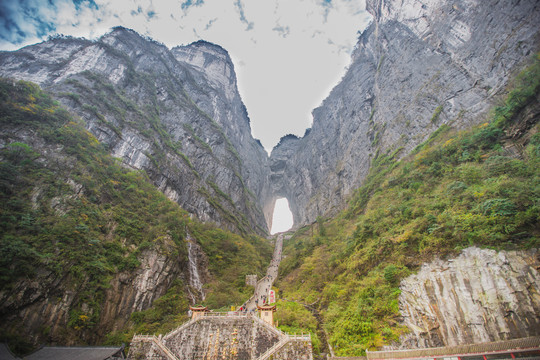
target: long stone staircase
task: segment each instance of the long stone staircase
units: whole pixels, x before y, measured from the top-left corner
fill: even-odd
[[[194,318],[162,337],[158,337],[151,335],[134,335],[127,359],[182,360],[213,360],[229,358],[240,360],[266,360],[271,358],[275,360],[313,360],[312,354],[311,335],[289,335],[259,318],[255,311],[258,305],[262,304],[277,276],[281,255],[283,240],[283,234],[279,234],[276,241],[273,257],[265,277],[259,280],[256,285],[253,296],[241,306],[245,311],[224,313],[208,312]]]

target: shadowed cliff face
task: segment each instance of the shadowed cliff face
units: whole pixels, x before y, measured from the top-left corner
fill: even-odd
[[[319,108],[313,110],[313,125],[311,131],[299,140],[288,139],[273,149],[270,162],[274,190],[287,197],[297,226],[313,222],[317,216],[336,213],[365,178],[371,162],[377,155],[399,149],[398,156],[402,156],[411,150],[442,124],[465,127],[482,120],[482,116],[504,88],[515,70],[538,50],[540,7],[536,1],[500,1],[496,3],[481,1],[424,1],[372,0],[367,2],[367,9],[374,17],[374,21],[360,37],[347,73]]]
[[[98,322],[94,329],[77,329],[66,332],[66,325],[72,321],[73,310],[76,306],[80,296],[79,289],[71,288],[68,284],[74,280],[68,277],[63,278],[51,273],[43,273],[33,280],[24,280],[18,283],[16,288],[9,292],[0,292],[0,302],[2,306],[2,316],[6,317],[16,315],[15,319],[24,327],[28,340],[38,342],[43,341],[42,330],[48,328],[48,341],[66,344],[78,344],[82,340],[89,343],[96,343],[100,341],[111,331],[122,329],[130,319],[132,312],[144,310],[152,306],[153,301],[165,294],[175,279],[184,277],[185,267],[183,260],[158,251],[150,250],[143,253],[140,257],[141,267],[134,271],[119,273],[110,280],[110,288],[106,291]],[[81,312],[87,314],[91,306],[83,304]]]
[[[61,103],[84,119],[90,132],[127,166],[146,171],[154,184],[166,195],[203,221],[213,221],[230,230],[263,234],[267,232],[267,222],[262,210],[270,197],[267,154],[261,145],[252,138],[247,113],[237,90],[234,68],[227,52],[218,46],[203,41],[170,50],[160,44],[144,38],[132,31],[122,28],[117,28],[95,42],[69,38],[52,40],[16,51],[0,53],[1,75],[35,82],[54,94]]]

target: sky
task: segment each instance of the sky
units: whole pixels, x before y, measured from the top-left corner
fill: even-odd
[[[285,134],[302,136],[312,123],[311,111],[320,105],[344,74],[359,35],[371,21],[371,17],[365,10],[365,0],[0,0],[0,50],[14,50],[23,46],[43,41],[52,35],[60,34],[95,39],[110,31],[114,26],[124,26],[156,40],[171,48],[178,45],[186,45],[201,39],[220,45],[230,53],[237,74],[239,91],[249,113],[253,137],[258,138],[269,153]]]
[[[273,234],[286,231],[290,229],[293,225],[293,217],[289,207],[288,200],[284,198],[281,198],[276,200],[273,217],[272,226],[270,233]]]

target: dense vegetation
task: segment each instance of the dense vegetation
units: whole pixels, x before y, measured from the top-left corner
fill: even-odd
[[[528,109],[537,107],[540,87],[540,58],[519,76],[507,97],[491,114],[488,122],[467,131],[458,131],[445,124],[407,157],[397,160],[400,149],[384,154],[378,152],[367,178],[351,199],[348,209],[333,219],[319,219],[314,225],[301,228],[285,246],[279,286],[285,297],[304,303],[317,303],[329,340],[337,355],[364,355],[366,349],[374,349],[397,339],[407,330],[398,324],[399,281],[418,269],[421,264],[434,258],[455,255],[462,249],[471,245],[499,249],[520,249],[540,246],[540,140],[539,125]],[[289,324],[301,324],[306,329],[313,329],[313,325],[298,323],[298,317],[287,320]]]
[[[254,236],[240,236],[190,219],[189,214],[167,198],[150,183],[145,173],[126,169],[86,130],[81,119],[73,117],[34,84],[1,79],[0,84],[0,272],[0,296],[5,299],[21,283],[35,280],[58,290],[59,296],[66,291],[74,291],[75,297],[69,310],[69,322],[66,326],[64,339],[54,339],[61,343],[67,338],[82,344],[84,335],[91,333],[99,322],[105,293],[112,279],[121,272],[130,273],[136,270],[145,251],[156,251],[178,260],[185,274],[187,266],[186,233],[196,239],[208,256],[211,280],[207,285],[208,295],[206,305],[220,307],[243,303],[250,291],[244,284],[244,275],[255,272],[262,274],[271,256],[271,245],[264,239]],[[131,333],[165,331],[184,321],[188,305],[186,287],[180,275],[165,295],[156,301],[152,309],[133,314],[129,329],[111,335],[109,342],[121,339],[125,342]],[[12,321],[0,330],[0,338],[15,339],[19,336],[29,338],[27,331]],[[44,327],[39,341],[48,341],[50,328]],[[11,315],[2,308],[0,315],[4,319]]]

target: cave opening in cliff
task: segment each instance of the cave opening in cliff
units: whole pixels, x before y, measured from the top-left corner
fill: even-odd
[[[271,234],[275,234],[281,232],[287,231],[292,227],[293,223],[293,216],[291,211],[289,207],[289,201],[285,198],[280,198],[276,200],[273,214],[273,218],[272,225]]]

